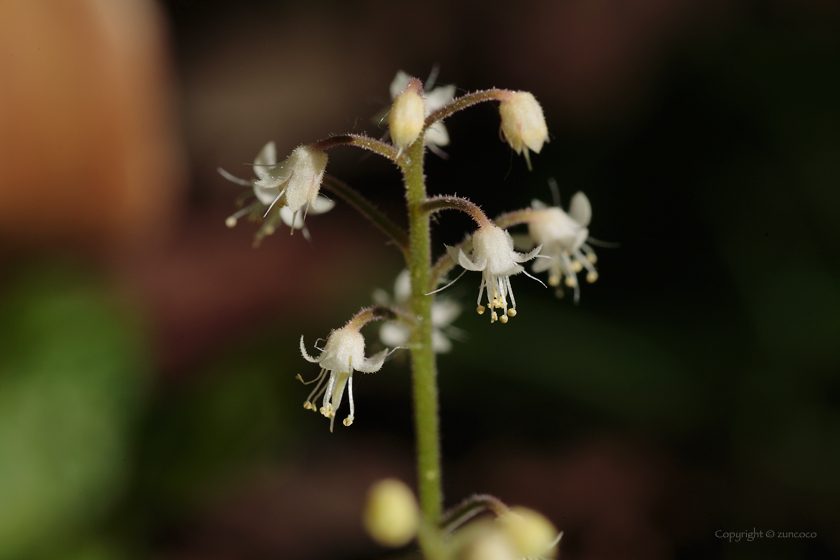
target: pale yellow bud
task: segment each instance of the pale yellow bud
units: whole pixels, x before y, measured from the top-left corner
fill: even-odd
[[[400,547],[411,541],[416,535],[420,520],[419,509],[412,491],[401,481],[394,479],[385,479],[378,482],[370,489],[363,519],[365,528],[371,537],[379,544],[389,547]]]
[[[422,93],[422,84],[418,79],[412,78],[405,90],[400,93],[395,97],[393,105],[389,115],[389,121],[390,133],[394,143],[400,151],[410,145],[419,137],[425,122],[425,103]]]
[[[556,551],[556,539],[558,532],[551,522],[538,512],[524,507],[514,507],[498,518],[506,534],[513,544],[519,557],[531,557],[554,558]]]
[[[530,92],[519,91],[510,93],[502,100],[499,108],[501,117],[501,130],[507,142],[518,154],[524,153],[529,169],[531,168],[528,150],[539,153],[548,138],[548,132],[541,106]]]
[[[486,530],[480,532],[475,538],[464,550],[460,556],[461,560],[521,560],[510,538],[503,532],[496,530]]]

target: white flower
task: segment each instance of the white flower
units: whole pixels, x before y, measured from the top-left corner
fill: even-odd
[[[576,273],[586,267],[587,273],[586,278],[589,283],[597,280],[598,274],[593,265],[597,260],[594,250],[585,242],[589,234],[588,225],[591,218],[591,206],[584,193],[579,192],[572,196],[568,214],[558,206],[550,207],[538,200],[532,200],[532,211],[529,217],[528,224],[531,246],[537,244],[542,246],[541,256],[550,257],[535,261],[532,268],[533,273],[549,272],[548,284],[558,288],[557,295],[562,298],[563,292],[559,287],[564,276],[566,286],[575,290],[575,302],[579,297],[579,286]]]
[[[452,345],[450,338],[457,338],[459,329],[450,325],[462,313],[462,307],[455,299],[438,297],[433,301],[431,311],[433,350],[438,353],[447,353],[451,351]],[[377,289],[372,296],[378,305],[395,307],[408,310],[411,291],[411,282],[408,270],[403,270],[398,276],[395,282],[393,300],[385,290]],[[382,324],[379,333],[381,341],[387,346],[396,347],[402,347],[408,344],[410,337],[410,328],[401,323],[388,321]]]
[[[430,91],[424,93],[425,103],[425,116],[426,116],[452,102],[455,96],[456,88],[454,85],[435,87]],[[433,150],[437,147],[448,145],[450,140],[447,130],[444,124],[439,121],[428,128],[424,137],[426,144],[430,146]],[[395,100],[399,94],[407,88],[412,77],[400,69],[390,86],[391,99]]]
[[[505,324],[509,317],[516,316],[516,305],[510,282],[510,276],[518,274],[525,269],[520,264],[532,259],[540,252],[540,246],[527,254],[522,254],[513,250],[513,240],[508,232],[491,223],[480,227],[472,236],[472,251],[469,258],[463,250],[447,247],[450,256],[466,270],[482,271],[482,280],[479,292],[477,312],[481,315],[486,309],[481,303],[482,294],[486,286],[488,303],[491,310],[491,323],[499,320]],[[511,308],[508,309],[507,296],[511,299]],[[502,309],[501,318],[497,314],[496,309]]]
[[[218,171],[227,179],[238,184],[252,187],[257,201],[234,214],[225,221],[229,228],[235,226],[239,217],[248,214],[265,219],[257,237],[259,241],[262,236],[274,233],[279,220],[293,229],[303,229],[304,234],[308,239],[308,233],[304,225],[304,217],[306,213],[321,214],[333,208],[334,202],[318,194],[327,163],[327,154],[307,146],[298,146],[282,164],[277,164],[276,148],[274,142],[268,142],[255,158],[253,167],[257,180],[246,180],[238,178],[221,169]],[[270,212],[275,206],[279,209],[275,213]]]
[[[377,372],[382,366],[388,352],[384,350],[369,358],[364,357],[365,341],[357,326],[347,325],[331,332],[319,357],[313,358],[306,351],[302,336],[300,342],[300,349],[304,358],[310,362],[317,363],[321,366],[320,374],[314,379],[304,384],[318,382],[304,404],[304,408],[315,411],[320,409],[314,403],[323,392],[323,402],[319,412],[330,419],[330,431],[332,431],[336,412],[341,403],[346,386],[350,405],[350,413],[342,423],[346,426],[350,426],[354,420],[353,377],[354,370],[369,373]],[[303,378],[298,374],[298,380]]]
[[[531,166],[528,149],[538,154],[543,146],[544,142],[548,141],[548,131],[541,106],[530,92],[518,91],[510,92],[508,97],[502,100],[499,107],[501,118],[501,130],[506,140],[512,148],[519,154],[523,153],[530,170]]]

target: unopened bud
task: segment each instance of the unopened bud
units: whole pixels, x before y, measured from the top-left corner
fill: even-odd
[[[464,552],[460,557],[464,560],[521,560],[511,540],[504,532],[496,530],[486,530],[477,534],[475,540],[467,546]]]
[[[389,547],[400,547],[411,541],[416,535],[419,524],[419,509],[412,491],[401,481],[394,479],[386,479],[378,482],[370,489],[363,519],[365,528],[371,537],[379,544]]]
[[[394,143],[400,151],[414,142],[422,131],[425,121],[425,103],[422,93],[422,84],[418,79],[412,78],[405,90],[396,96],[389,116],[390,133]]]
[[[556,539],[558,532],[551,522],[541,514],[531,509],[520,507],[514,507],[498,518],[505,533],[513,544],[519,557],[531,557],[554,558],[556,551]]]
[[[543,146],[544,142],[548,141],[548,132],[541,106],[531,93],[522,91],[510,92],[508,96],[502,100],[499,108],[501,117],[501,130],[507,142],[518,154],[524,153],[529,169],[531,168],[528,150],[539,153]]]

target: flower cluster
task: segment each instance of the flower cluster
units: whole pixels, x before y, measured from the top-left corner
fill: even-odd
[[[457,96],[455,86],[433,87],[401,71],[389,86],[392,102],[388,115],[390,141],[359,134],[336,135],[296,148],[279,163],[274,142],[266,144],[253,162],[254,179],[241,179],[219,169],[229,181],[249,187],[254,200],[226,220],[231,228],[244,215],[261,222],[256,241],[274,232],[280,222],[307,235],[304,217],[329,211],[335,203],[320,194],[328,161],[327,150],[342,144],[366,149],[391,161],[402,173],[408,218],[407,231],[352,187],[330,177],[324,187],[348,203],[389,237],[391,244],[403,254],[407,268],[397,278],[392,296],[381,290],[373,293],[377,306],[362,309],[343,326],[330,332],[316,356],[310,356],[301,335],[300,352],[304,359],[319,366],[321,372],[309,381],[296,377],[306,385],[315,384],[303,406],[328,418],[331,432],[346,393],[350,411],[341,423],[349,427],[355,420],[354,372],[373,373],[381,370],[390,352],[387,348],[367,358],[361,329],[374,320],[384,321],[378,335],[386,347],[407,349],[411,353],[419,460],[421,509],[406,486],[395,480],[385,481],[373,488],[364,523],[373,538],[385,546],[403,546],[417,537],[428,558],[456,557],[468,560],[492,558],[511,560],[553,556],[559,538],[553,525],[539,513],[523,508],[509,508],[497,500],[479,496],[465,503],[463,511],[441,516],[440,471],[435,353],[451,352],[458,330],[451,325],[463,309],[454,299],[435,295],[461,277],[440,288],[455,268],[482,273],[476,309],[480,315],[489,309],[490,322],[506,323],[518,313],[511,278],[521,273],[535,279],[523,266],[530,261],[533,273],[548,272],[548,283],[562,293],[561,284],[574,289],[576,302],[579,295],[577,274],[585,269],[588,282],[597,280],[595,251],[587,244],[592,209],[584,193],[574,194],[568,211],[533,200],[532,207],[515,211],[491,220],[478,205],[462,197],[441,195],[428,197],[423,162],[427,149],[437,152],[451,141],[443,121],[454,113],[483,102],[498,102],[501,137],[532,168],[530,153],[540,154],[549,137],[542,107],[530,92],[494,89]],[[460,245],[434,248],[431,242],[432,215],[445,210],[465,212],[478,226]],[[527,241],[516,242],[506,228],[527,224]],[[495,512],[495,520],[481,519],[455,532],[483,508]],[[432,254],[441,255],[433,264]]]
[[[531,268],[534,273],[549,272],[548,284],[557,288],[557,297],[563,297],[561,281],[569,288],[574,289],[576,302],[579,298],[579,283],[576,274],[586,268],[586,282],[593,283],[599,278],[594,265],[598,260],[591,246],[586,243],[589,233],[588,226],[591,219],[591,207],[588,199],[584,193],[578,192],[572,198],[568,213],[558,206],[548,206],[538,200],[533,200],[530,214],[528,220],[529,243],[522,245],[532,247],[536,244],[543,247],[539,254],[548,258],[536,260]]]

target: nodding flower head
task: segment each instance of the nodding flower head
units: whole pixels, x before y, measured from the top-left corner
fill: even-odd
[[[429,85],[430,90],[424,92],[421,88],[420,92],[424,97],[424,119],[433,112],[449,104],[454,99],[456,89],[454,85],[441,86],[434,88]],[[448,145],[450,141],[446,126],[439,120],[428,128],[424,136],[425,144],[435,151],[437,147]],[[404,92],[413,78],[408,74],[400,70],[390,85],[390,92],[392,99],[396,100],[399,95]],[[400,147],[398,140],[394,138],[395,143]],[[430,78],[429,83],[434,80]]]
[[[274,232],[278,223],[282,221],[293,229],[303,229],[304,235],[309,237],[303,219],[307,212],[318,214],[326,212],[334,206],[333,202],[318,194],[327,163],[327,153],[308,146],[300,146],[293,151],[284,162],[277,164],[275,142],[268,142],[256,157],[253,167],[257,180],[240,179],[219,168],[219,172],[230,181],[253,188],[253,193],[257,200],[226,219],[227,227],[234,227],[241,216],[248,215],[264,222],[257,235],[257,242],[264,236]]]
[[[597,260],[594,250],[586,243],[589,233],[588,227],[591,217],[591,206],[584,193],[578,192],[572,198],[568,213],[557,206],[550,207],[537,200],[532,201],[532,211],[529,216],[528,227],[532,246],[537,244],[542,246],[541,256],[549,257],[535,261],[532,268],[533,273],[549,272],[548,284],[557,288],[557,297],[563,297],[561,281],[568,287],[575,290],[575,301],[579,300],[579,284],[576,272],[587,269],[586,280],[591,283],[597,280],[598,274],[594,266]]]
[[[501,132],[508,143],[517,154],[524,153],[527,165],[531,169],[529,154],[529,149],[536,153],[540,152],[544,143],[548,141],[548,131],[541,106],[530,92],[518,91],[509,93],[506,97],[502,98],[499,109],[501,117]]]
[[[516,305],[510,281],[510,276],[518,274],[524,270],[521,264],[534,258],[540,252],[540,246],[527,254],[522,254],[513,250],[513,240],[506,231],[491,223],[480,226],[472,236],[472,249],[470,257],[461,249],[446,247],[450,255],[464,270],[481,271],[482,277],[477,304],[477,313],[483,314],[485,309],[480,300],[486,287],[488,306],[491,311],[491,323],[497,320],[505,324],[509,317],[516,316]],[[496,312],[497,308],[502,310],[501,316]],[[510,297],[510,308],[508,308],[507,297]]]
[[[347,388],[350,407],[350,413],[343,421],[344,426],[350,426],[354,419],[355,408],[353,396],[353,372],[358,371],[366,373],[377,372],[382,366],[389,350],[384,350],[369,358],[364,357],[365,342],[357,325],[349,324],[331,332],[321,353],[317,358],[311,357],[306,351],[302,336],[300,342],[300,350],[306,360],[320,365],[321,370],[318,376],[305,384],[317,383],[303,405],[305,409],[316,411],[320,410],[321,414],[330,419],[330,431],[332,431],[336,412],[340,406],[346,388]],[[320,409],[314,403],[323,393],[323,401]],[[299,374],[298,379],[303,380]]]

